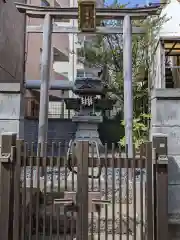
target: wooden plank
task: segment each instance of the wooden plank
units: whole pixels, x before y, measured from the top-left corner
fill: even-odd
[[[14,206],[14,187],[13,182],[14,178],[14,165],[13,167],[14,161],[13,156],[11,156],[12,158],[11,157],[12,162],[1,162],[0,164],[0,168],[1,172],[0,173],[0,239],[9,240],[7,239],[12,239],[16,240],[13,236],[13,226]],[[12,146],[16,143],[16,134],[11,133],[7,132],[8,133],[3,133],[1,136],[1,144],[2,146],[1,150],[1,154],[11,154],[11,150]]]
[[[9,239],[10,235],[9,230],[10,212],[10,190],[11,186],[10,185],[11,173],[10,168],[11,170],[11,163],[0,163],[1,173],[1,177],[0,196],[0,239],[5,239],[3,240]]]

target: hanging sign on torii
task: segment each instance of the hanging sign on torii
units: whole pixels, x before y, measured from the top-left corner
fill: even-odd
[[[86,1],[88,0],[79,0],[78,5],[78,27],[81,32],[96,32],[96,1],[94,0]]]

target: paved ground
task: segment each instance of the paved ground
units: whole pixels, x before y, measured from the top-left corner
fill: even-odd
[[[99,237],[98,234],[94,234],[94,235],[92,238],[90,234],[88,240],[100,240],[98,239],[103,240],[120,240],[120,235],[115,234],[117,235],[112,236],[112,234],[108,234],[106,239],[106,235],[105,234],[101,234]],[[65,236],[67,237],[65,239],[64,236],[60,236],[59,238],[56,236],[52,236],[52,239],[49,237],[51,236],[42,237],[44,236],[39,236],[38,240],[70,240],[74,240],[76,239],[69,236]],[[126,234],[123,234],[121,240],[133,240],[135,239],[134,236],[130,235],[129,235],[128,239]],[[143,236],[142,238],[137,235],[136,237],[136,240],[144,240]],[[32,236],[32,240],[37,240],[36,236]]]
[[[126,234],[122,234],[122,240],[132,240],[134,239],[133,232],[134,220],[136,221],[136,240],[144,240],[144,239],[141,232],[143,231],[144,233],[144,227],[142,227],[139,223],[141,219],[140,218],[141,214],[140,207],[140,195],[139,190],[140,184],[137,184],[136,195],[136,215],[135,220],[134,217],[134,205],[132,201],[132,203],[128,205],[129,209],[129,228],[128,235],[129,233],[129,238],[127,238],[127,220],[126,216],[127,210],[127,205],[125,204],[121,204],[122,210],[121,214],[122,218],[122,222],[121,225],[120,224],[118,218],[119,220],[119,204],[116,203],[114,206],[114,212],[113,214],[112,204],[107,205],[107,215],[106,214],[105,208],[104,206],[101,210],[100,218],[103,219],[107,216],[108,221],[108,228],[109,234],[107,234],[107,238],[106,239],[105,230],[105,221],[102,220],[100,225],[101,231],[100,235],[97,233],[98,229],[98,217],[99,217],[97,213],[94,213],[94,219],[96,219],[96,221],[94,221],[94,225],[96,230],[94,230],[93,237],[91,235],[91,231],[89,230],[90,231],[89,236],[89,240],[119,240],[121,235],[117,234],[112,235],[112,217],[114,213],[115,222],[114,225],[114,229],[116,229],[116,233],[120,233],[120,226],[121,226],[121,231]],[[48,236],[44,237],[40,235],[38,239],[34,236],[33,235],[32,240],[69,240],[73,239],[71,237],[67,235],[67,238],[65,239],[63,235],[59,238],[56,235],[51,238]],[[144,219],[145,207],[143,210],[143,221]],[[91,213],[89,217],[91,220]]]

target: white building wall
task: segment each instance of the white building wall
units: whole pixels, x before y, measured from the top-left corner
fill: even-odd
[[[161,89],[165,87],[162,83],[163,81],[162,71],[163,67],[161,66],[163,63],[162,54],[162,50],[159,44],[156,52],[155,59],[153,65],[154,76],[151,79],[154,77],[154,82],[155,88],[152,94],[151,101],[151,114],[152,112],[151,127],[152,133],[159,133],[166,134],[168,138],[168,202],[168,209],[169,223],[171,223],[169,226],[169,239],[179,239],[180,231],[180,206],[179,208],[180,196],[179,192],[180,186],[180,150],[179,146],[180,132],[180,116],[179,112],[180,98],[179,89]],[[162,11],[161,16],[167,15],[166,16],[167,21],[163,25],[159,33],[159,38],[172,40],[172,41],[180,38],[180,2],[176,0],[171,0],[169,4],[166,5]],[[176,64],[172,60],[170,64]]]
[[[78,41],[78,37],[77,34],[69,34],[69,47],[68,52],[69,62],[54,62],[53,67],[54,70],[62,75],[64,75],[64,73],[67,73],[69,81],[74,81],[77,75],[77,71],[78,69],[82,69],[83,71],[84,67],[83,64],[77,62],[77,48],[81,47]],[[53,117],[53,113],[54,109],[58,109],[58,105],[61,110],[62,106],[62,103],[49,102],[49,112]],[[56,23],[57,25],[62,26],[73,26],[78,27],[78,20],[74,19],[67,23]],[[76,0],[70,0],[70,7],[78,7],[78,1]],[[97,7],[101,7],[103,6],[104,2],[103,0],[97,0]],[[75,97],[72,92],[73,91],[69,91],[69,97]],[[64,108],[63,112],[64,110],[65,112],[68,111]]]
[[[162,26],[160,31],[159,33],[159,37],[165,37],[163,36],[170,37],[180,37],[180,2],[177,0],[171,0],[163,9],[161,13],[161,16],[165,16],[166,20]]]
[[[153,61],[150,75],[151,85],[152,88],[165,88],[165,59],[164,52],[160,39],[167,38],[171,39],[175,39],[180,38],[180,2],[177,0],[172,0],[163,8],[160,16],[164,18],[164,22],[161,28],[157,37],[157,44],[156,53]]]
[[[69,62],[55,62],[53,66],[54,70],[59,73],[69,72],[68,73],[68,77],[70,81],[74,81],[74,80],[76,77],[77,73],[77,69],[84,69],[84,68],[83,64],[77,62],[77,48],[81,46],[80,45],[78,42],[78,38],[77,34],[69,34],[69,47],[68,52],[69,58]],[[62,26],[73,26],[78,27],[78,20],[74,19],[76,20],[70,20],[70,22],[68,23],[56,23],[57,25]],[[78,1],[76,0],[70,0],[70,7],[77,7],[78,5]],[[103,6],[104,2],[103,0],[97,0],[97,7]],[[82,40],[82,37],[81,38]]]

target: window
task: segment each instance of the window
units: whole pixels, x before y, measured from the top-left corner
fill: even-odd
[[[84,70],[79,70],[78,68],[77,73],[77,77],[85,77],[85,73]]]
[[[61,53],[57,48],[53,47],[53,62],[58,62],[62,61],[61,58]]]
[[[54,47],[53,48],[53,62],[67,62],[68,60],[68,56],[64,53],[62,52],[58,49]]]
[[[50,5],[50,3],[46,0],[41,0],[41,6],[44,7],[49,7]]]
[[[87,72],[86,72],[82,69],[77,69],[77,77],[89,77],[90,78],[94,76],[93,73]]]

